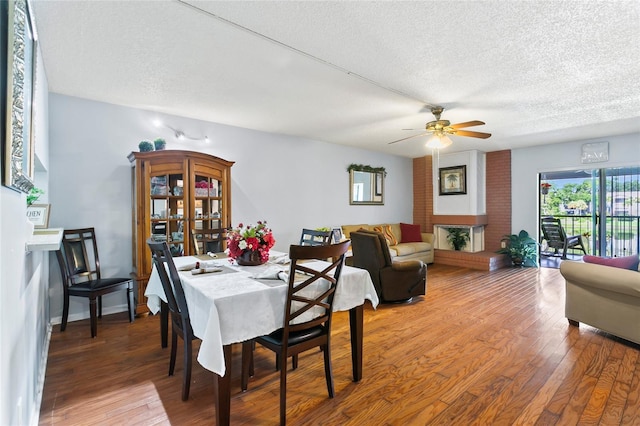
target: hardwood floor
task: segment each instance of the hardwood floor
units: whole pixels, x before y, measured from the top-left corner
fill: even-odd
[[[364,377],[360,383],[352,383],[347,312],[334,316],[332,351],[336,396],[328,399],[320,352],[312,351],[300,356],[300,367],[288,374],[287,416],[290,425],[590,425],[640,425],[640,347],[584,325],[572,328],[564,317],[564,281],[557,269],[505,269],[489,272],[431,264],[428,271],[427,295],[408,304],[386,305],[365,309]],[[90,339],[88,320],[70,323],[63,334],[55,325],[52,337],[39,424],[44,425],[145,425],[166,424],[181,425],[212,424],[214,415],[212,373],[202,368],[194,358],[190,400],[181,402],[182,353],[179,349],[175,376],[168,377],[169,350],[160,348],[158,317],[149,316],[129,324],[125,313],[104,317],[98,324],[98,338]],[[279,374],[275,373],[273,353],[258,347],[255,353],[255,376],[250,380],[248,392],[240,392],[240,345],[233,352],[231,419],[232,425],[276,425],[279,420]]]

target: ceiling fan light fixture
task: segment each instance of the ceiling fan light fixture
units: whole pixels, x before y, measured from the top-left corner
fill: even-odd
[[[438,134],[436,133],[427,141],[426,146],[430,148],[439,149],[445,148],[451,145],[452,141],[447,135],[443,134]]]

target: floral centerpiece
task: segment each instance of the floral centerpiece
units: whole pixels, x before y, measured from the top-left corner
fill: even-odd
[[[256,265],[265,263],[269,258],[269,251],[275,243],[272,231],[267,225],[267,221],[258,221],[256,226],[249,225],[245,226],[241,223],[236,228],[228,229],[227,240],[227,252],[229,257],[241,265]]]

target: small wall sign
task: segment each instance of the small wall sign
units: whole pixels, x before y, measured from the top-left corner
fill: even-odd
[[[34,228],[48,228],[50,208],[50,204],[34,204],[27,207],[27,219],[34,223]]]
[[[584,164],[602,162],[608,161],[609,153],[609,142],[598,142],[596,143],[587,143],[582,145],[582,149],[581,162]]]

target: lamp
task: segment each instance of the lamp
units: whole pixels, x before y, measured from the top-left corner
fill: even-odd
[[[438,149],[445,148],[452,144],[452,140],[442,131],[435,131],[432,137],[427,141],[426,146],[431,148]]]
[[[206,135],[203,137],[196,137],[190,136],[186,134],[182,131],[164,123],[157,119],[153,121],[156,127],[165,127],[173,131],[176,139],[180,141],[189,140],[199,141],[202,140],[206,143],[210,143],[210,139]]]

